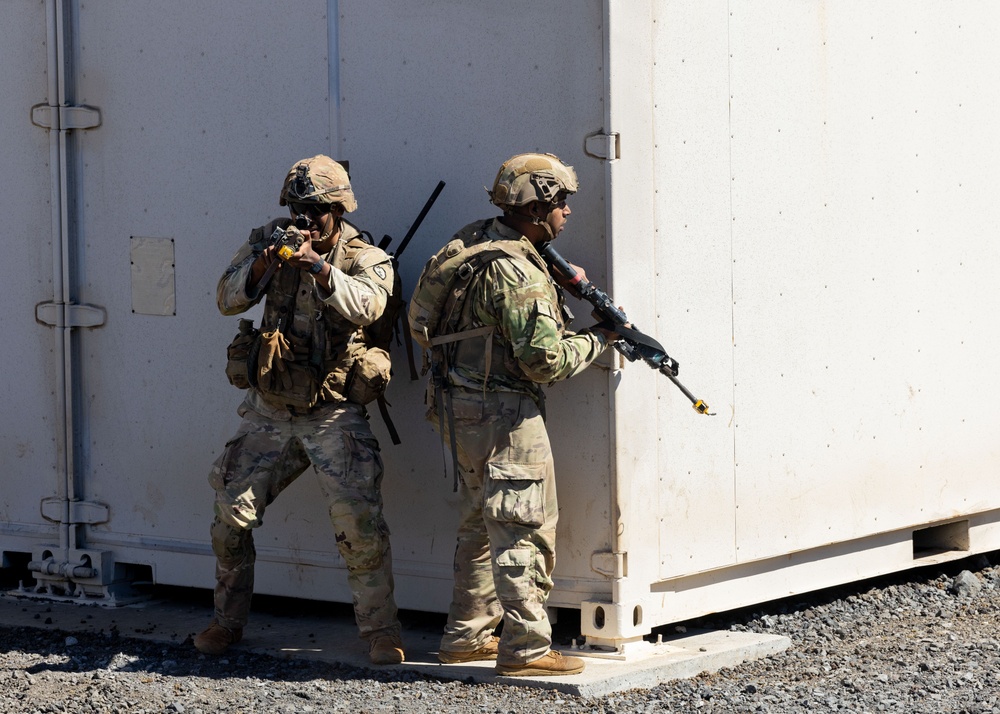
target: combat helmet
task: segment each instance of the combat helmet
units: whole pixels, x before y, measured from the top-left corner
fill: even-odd
[[[311,158],[301,160],[292,165],[285,178],[278,202],[282,207],[290,203],[316,203],[341,204],[346,212],[353,212],[358,206],[352,190],[348,174],[344,166],[325,155],[318,155]]]
[[[563,163],[556,155],[545,153],[526,153],[516,155],[506,161],[500,168],[495,179],[492,190],[488,190],[491,203],[506,210],[511,207],[522,206],[538,200],[547,204],[554,203],[559,193],[574,194],[578,189],[578,179],[573,167]]]

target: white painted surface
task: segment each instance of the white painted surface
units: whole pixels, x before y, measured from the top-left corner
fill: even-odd
[[[402,275],[409,290],[427,256],[466,223],[495,214],[484,193],[501,161],[522,150],[551,150],[576,167],[582,183],[559,251],[581,266],[681,363],[681,380],[718,414],[699,417],[672,384],[640,363],[619,371],[617,358],[549,391],[549,425],[559,473],[561,514],[554,606],[602,599],[620,603],[626,620],[639,604],[648,626],[913,565],[912,528],[971,514],[970,550],[997,548],[1000,383],[989,357],[1000,340],[996,295],[998,150],[991,127],[1000,102],[995,42],[1000,11],[973,2],[818,5],[597,0],[490,7],[448,0],[310,0],[290,9],[248,2],[238,14],[220,4],[138,2],[77,8],[77,102],[101,108],[103,126],[76,134],[80,216],[74,299],[106,308],[106,325],[78,332],[81,492],[110,506],[110,522],[85,530],[88,548],[112,550],[119,562],[151,564],[159,583],[211,586],[209,466],[236,426],[240,394],[224,381],[224,349],[237,327],[213,305],[216,279],[250,229],[276,215],[279,181],[292,160],[322,152],[349,160],[360,209],[350,217],[362,228],[400,240],[439,178],[448,185],[403,257]],[[52,329],[34,323],[34,305],[52,299],[47,135],[28,121],[30,106],[45,100],[44,4],[5,7],[0,58],[20,71],[4,74],[0,127],[10,139],[0,209],[10,227],[40,216],[40,232],[2,272],[15,337],[2,343],[0,358],[16,369],[0,435],[6,487],[0,494],[0,551],[29,550],[55,531],[38,516],[39,501],[55,493]],[[422,381],[411,383],[399,348],[389,398],[404,444],[394,448],[375,415],[387,467],[384,490],[402,606],[430,610],[448,607],[456,511],[438,439],[423,417]],[[308,473],[270,507],[258,537],[258,591],[334,600],[350,599],[318,490]],[[174,239],[176,315],[141,315],[131,311],[130,236]],[[619,133],[621,157],[607,162],[584,154],[585,138],[597,132]],[[619,578],[598,574],[591,564],[620,562]]]
[[[572,204],[571,227],[558,242],[566,255],[596,266],[591,276],[600,280],[604,248],[601,162],[583,155],[583,136],[601,128],[602,116],[601,3],[575,2],[571,13],[560,3],[539,4],[523,0],[502,6],[423,0],[403,4],[381,0],[340,0],[342,154],[350,159],[360,201],[357,222],[377,235],[388,232],[394,236],[393,251],[439,179],[448,184],[403,256],[401,272],[407,291],[411,291],[425,260],[465,224],[497,214],[485,193],[502,161],[522,151],[550,151],[576,167],[581,180],[580,199]],[[558,465],[561,512],[557,604],[577,602],[595,587],[607,589],[604,579],[590,570],[590,552],[610,548],[607,393],[605,373],[595,371],[548,390],[548,423]],[[394,571],[428,573],[448,584],[451,577],[458,514],[451,481],[443,477],[444,456],[437,434],[423,416],[424,381],[409,382],[402,350],[395,350],[395,377],[388,394],[404,445],[392,447],[376,415],[372,420],[382,444],[387,468],[384,487],[387,515],[394,534]],[[450,584],[440,600],[423,600],[425,607],[446,608]],[[530,40],[545,27],[544,41]]]
[[[21,70],[0,72],[0,96],[4,97],[0,114],[0,135],[4,136],[3,189],[0,193],[0,214],[3,218],[5,258],[1,269],[5,336],[0,341],[0,361],[8,367],[0,417],[0,533],[0,538],[42,537],[55,533],[55,527],[40,518],[40,499],[55,495],[56,448],[53,427],[56,405],[53,389],[55,366],[53,333],[35,321],[35,305],[52,300],[52,229],[48,163],[49,145],[47,134],[30,123],[30,107],[47,101],[45,7],[38,3],[9,3],[3,8],[4,26],[0,48],[5,67],[17,66]],[[5,60],[16,57],[16,63]]]
[[[283,212],[276,202],[284,173],[297,158],[329,151],[331,126],[326,55],[328,37],[325,2],[299,3],[295,13],[264,3],[237,14],[220,3],[87,4],[80,12],[80,101],[101,107],[105,124],[81,138],[84,204],[82,300],[107,307],[107,326],[81,334],[83,374],[87,498],[112,504],[113,519],[90,530],[91,546],[120,550],[138,547],[138,562],[153,563],[161,581],[204,586],[213,580],[207,529],[212,519],[212,493],[206,482],[209,467],[239,423],[235,411],[243,395],[226,383],[225,347],[237,330],[237,319],[221,317],[215,306],[215,284],[230,259],[252,228]],[[341,577],[321,578],[298,562],[338,563],[316,484],[307,476],[266,514],[267,527],[257,533],[264,591],[331,588],[336,598],[348,597]],[[153,316],[131,312],[130,236],[173,237],[175,248],[176,316]],[[196,550],[204,558],[172,559],[164,553]],[[272,575],[266,562],[292,563]]]
[[[669,246],[660,263],[673,307],[661,333],[698,336],[705,353],[689,352],[695,341],[681,338],[694,363],[710,380],[689,370],[693,383],[719,385],[731,369],[732,392],[713,397],[725,431],[709,436],[685,433],[665,449],[660,461],[682,506],[661,532],[665,576],[763,558],[998,507],[996,466],[1000,455],[995,409],[1000,381],[982,360],[1000,340],[996,292],[989,286],[997,268],[995,184],[997,147],[990,119],[999,105],[996,87],[981,71],[997,60],[989,34],[999,21],[992,8],[971,2],[938,13],[927,3],[871,13],[856,5],[831,6],[776,2],[763,6],[736,3],[707,22],[695,22],[690,6],[672,3],[658,20],[664,34],[657,47],[658,165],[667,173],[656,200]],[[723,349],[727,322],[733,333],[733,349]]]

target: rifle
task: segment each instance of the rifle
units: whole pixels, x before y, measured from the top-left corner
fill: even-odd
[[[420,226],[446,184],[442,179],[436,186],[394,252],[389,254],[398,281],[398,264],[399,258]],[[403,340],[406,349],[411,381],[419,379],[417,372],[414,359],[412,342],[408,335],[408,331],[405,327],[405,303],[396,314],[401,315],[404,323],[401,333],[405,336]],[[379,249],[386,250],[393,239],[390,235],[384,234],[378,245]]]
[[[713,415],[704,401],[696,398],[677,378],[680,364],[668,355],[659,342],[630,325],[626,314],[615,305],[609,295],[578,273],[547,241],[539,246],[539,253],[554,270],[566,278],[573,293],[578,297],[592,303],[595,316],[604,321],[600,326],[615,331],[622,338],[614,342],[615,349],[631,362],[641,359],[651,367],[668,377],[692,403],[694,409],[700,414]]]
[[[442,179],[436,186],[402,240],[399,246],[392,255],[397,260],[405,249],[439,195],[445,186],[445,182]],[[380,249],[385,250],[393,239],[388,235],[384,235],[378,245]]]

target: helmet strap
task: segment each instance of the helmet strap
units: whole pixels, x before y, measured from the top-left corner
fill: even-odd
[[[342,218],[339,216],[335,216],[333,220],[329,229],[321,234],[320,242],[326,241],[327,239],[335,233],[339,232],[342,222]]]
[[[548,224],[547,219],[548,213],[544,218],[537,215],[531,211],[525,211],[523,207],[520,208],[511,206],[505,209],[504,214],[504,218],[509,220],[513,219],[514,223],[508,223],[504,221],[506,225],[524,232],[524,228],[520,227],[526,224],[540,228],[547,237],[546,240],[554,240],[555,236],[550,225]],[[519,222],[521,226],[517,225]]]
[[[541,228],[548,237],[550,241],[555,239],[552,229],[548,222],[548,218],[552,210],[551,204],[543,202],[538,202],[538,205],[547,210],[544,217],[537,216],[532,210],[532,224]]]

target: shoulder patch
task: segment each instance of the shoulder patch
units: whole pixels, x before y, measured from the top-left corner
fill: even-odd
[[[387,276],[384,268],[380,265],[376,265],[371,269],[378,275],[380,279],[385,280]]]

